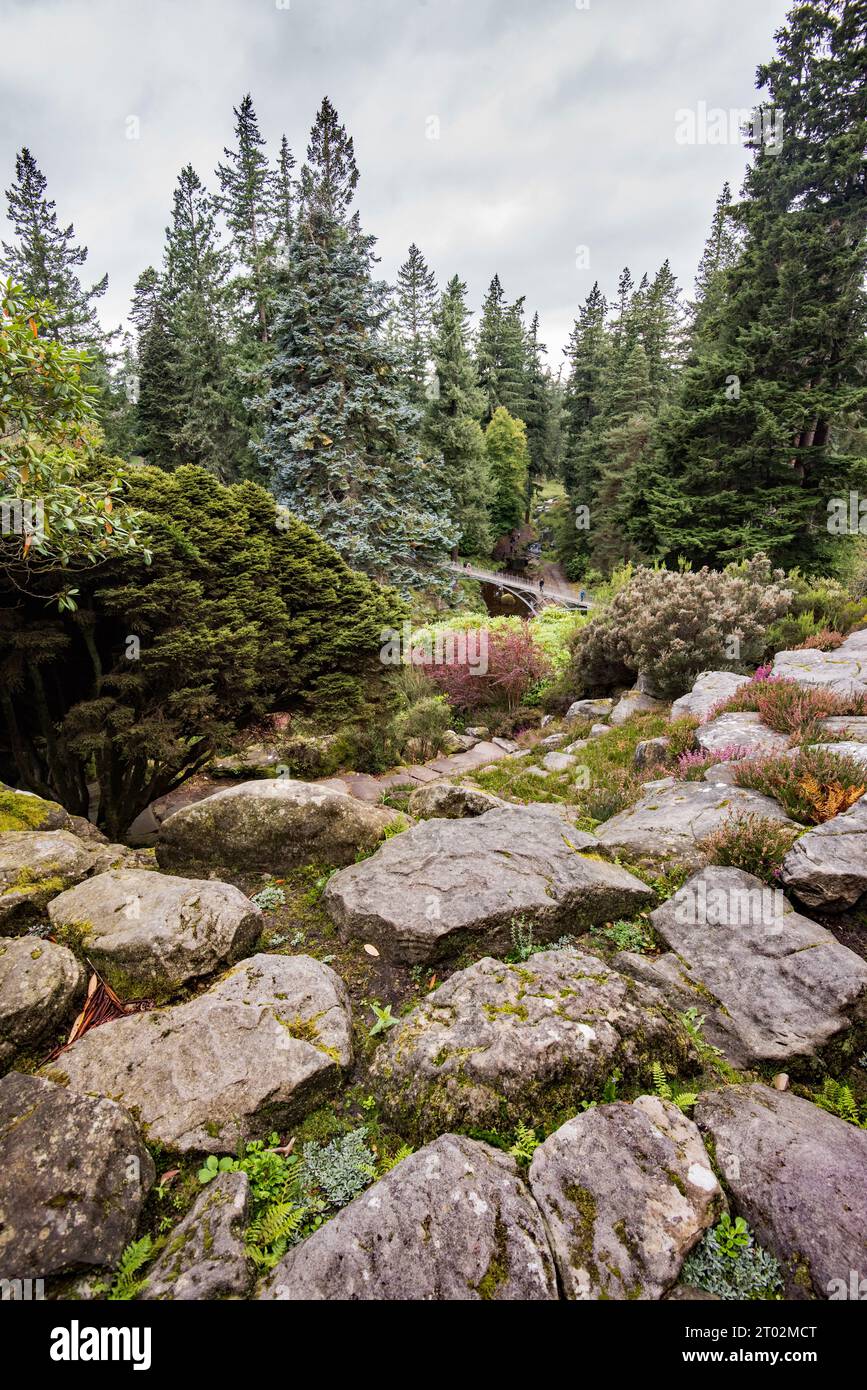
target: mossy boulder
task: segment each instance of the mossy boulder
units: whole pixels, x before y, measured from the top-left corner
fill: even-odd
[[[36,831],[22,830],[0,833],[0,934],[12,932],[25,920],[42,918],[50,900],[94,871],[105,852],[101,847],[83,843],[78,837],[65,830]]]
[[[72,829],[71,818],[59,804],[27,792],[14,790],[0,784],[0,833],[10,831],[31,831]]]
[[[86,984],[86,972],[74,955],[64,947],[34,936],[0,939],[0,1065],[5,1065],[18,1054],[34,1046],[71,1017],[74,1008],[83,996]]]
[[[522,964],[511,964],[488,957],[453,975],[402,1020],[375,1053],[370,1079],[384,1114],[402,1131],[422,1139],[453,1130],[514,1128],[518,1122],[549,1125],[576,1111],[581,1103],[599,1097],[607,1080],[616,1069],[625,1081],[649,1080],[654,1059],[686,1072],[695,1068],[696,1056],[682,1023],[656,992],[621,975],[594,954],[569,948],[538,953]]]

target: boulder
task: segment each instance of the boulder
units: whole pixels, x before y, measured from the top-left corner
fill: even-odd
[[[477,740],[487,740],[490,736],[490,729],[486,726],[467,726],[465,730],[466,734]]]
[[[470,751],[480,740],[468,733],[458,733],[452,729],[444,730],[441,741],[441,751],[447,754],[455,754]]]
[[[686,993],[693,992],[692,1004],[713,1021],[715,1046],[719,1038],[732,1064],[742,1067],[771,1063],[808,1064],[853,1028],[864,1029],[867,1024],[867,964],[824,928],[793,910],[780,889],[772,889],[755,877],[735,868],[709,867],[692,876],[678,892],[650,915],[654,930],[675,956],[649,962],[650,972],[640,966],[635,974],[665,990],[665,971]],[[685,996],[679,992],[671,1001],[679,1008],[685,1007]]]
[[[698,746],[706,751],[716,753],[726,749],[729,760],[746,758],[786,752],[789,746],[788,738],[765,725],[757,712],[734,712],[723,714],[698,728],[695,735]]]
[[[311,1236],[289,1251],[258,1292],[259,1299],[311,1301],[523,1301],[552,1300],[558,1297],[554,1268],[544,1224],[512,1158],[486,1144],[458,1135],[444,1135],[405,1159]]]
[[[798,840],[784,858],[781,870],[781,882],[807,907],[829,912],[841,912],[855,907],[867,892],[867,796],[863,796],[847,811],[811,829]]]
[[[425,1138],[455,1128],[514,1126],[520,1121],[530,1124],[575,1112],[580,1101],[598,1097],[615,1068],[627,1079],[649,1078],[653,1059],[688,1068],[694,1060],[687,1033],[656,991],[637,985],[589,952],[568,948],[536,953],[519,965],[486,957],[454,975],[420,1002],[389,1034],[374,1056],[370,1079],[383,1111],[400,1130]]]
[[[0,833],[12,831],[49,831],[65,829],[72,830],[72,819],[59,803],[44,799],[32,793],[13,789],[0,783]]]
[[[248,1293],[251,1282],[251,1266],[246,1256],[244,1235],[248,1221],[249,1187],[247,1175],[239,1170],[219,1173],[200,1195],[189,1212],[172,1232],[155,1262],[149,1267],[144,1285],[138,1297],[146,1301],[176,1301],[242,1298]]]
[[[731,815],[751,813],[787,824],[794,824],[775,800],[749,789],[697,782],[674,781],[646,793],[634,805],[612,817],[597,829],[597,839],[606,849],[622,851],[649,865],[665,867],[674,862],[685,867],[700,868],[707,859],[702,846],[706,837],[721,827]]]
[[[854,1271],[856,1284],[867,1277],[865,1234],[867,1230],[867,1133],[802,1098],[756,1083],[724,1087],[701,1095],[695,1109],[696,1124],[713,1143],[718,1166],[737,1212],[746,1219],[760,1244],[774,1253],[784,1267],[787,1299],[846,1297]]]
[[[672,703],[670,718],[674,720],[685,717],[691,717],[702,721],[714,706],[734,694],[740,686],[748,682],[749,677],[726,671],[704,671],[697,676],[691,690]]]
[[[476,787],[441,781],[420,787],[412,793],[407,805],[408,814],[417,819],[436,818],[459,819],[478,816],[508,804],[502,800]]]
[[[851,634],[838,649],[826,652],[813,649],[806,649],[778,652],[773,661],[773,674],[796,681],[804,685],[819,685],[828,686],[839,694],[846,696],[867,694],[867,630]]]
[[[68,830],[47,831],[13,831],[0,833],[0,934],[16,930],[20,923],[42,917],[49,901],[72,885],[78,883],[93,871],[103,850],[83,842]]]
[[[588,735],[592,738],[597,738],[606,735],[609,731],[609,725],[601,723],[597,723],[592,725]]]
[[[240,783],[176,811],[161,824],[156,856],[162,869],[177,869],[186,866],[222,867],[278,874],[291,867],[306,863],[340,865],[353,862],[360,853],[371,852],[396,817],[394,811],[370,805],[321,785],[282,777]]]
[[[530,1187],[545,1219],[564,1294],[570,1299],[659,1300],[675,1285],[685,1256],[714,1222],[724,1205],[722,1190],[712,1170],[698,1128],[674,1104],[654,1096],[641,1096],[632,1104],[618,1102],[586,1110],[559,1128],[535,1151],[529,1170]]]
[[[582,721],[600,721],[605,719],[610,715],[615,703],[612,698],[579,699],[570,705],[564,716],[565,722]]]
[[[128,1113],[113,1101],[76,1094],[35,1076],[12,1071],[0,1080],[0,1279],[44,1278],[68,1270],[113,1265],[134,1235],[144,1200],[154,1181],[154,1164]]]
[[[69,950],[33,935],[0,940],[0,1065],[7,1065],[13,1057],[52,1035],[70,1016],[74,1006],[83,996],[86,985],[86,971]]]
[[[670,741],[667,737],[663,736],[641,741],[636,744],[634,756],[634,766],[639,770],[662,766],[666,763]]]
[[[576,760],[574,756],[568,753],[559,751],[551,751],[546,753],[542,761],[542,765],[548,772],[561,772],[566,771],[574,765]]]
[[[278,748],[253,743],[237,753],[218,758],[209,764],[207,770],[208,774],[215,778],[261,778],[276,776],[278,768],[286,766],[285,759]]]
[[[335,1089],[342,1071],[351,1063],[351,1013],[345,985],[329,967],[309,957],[259,954],[240,964],[206,992],[181,1005],[134,1014],[91,1030],[65,1051],[45,1073],[78,1092],[112,1096],[137,1115],[149,1139],[179,1152],[234,1153],[239,1143],[293,1123]]]
[[[462,826],[451,820],[429,819],[388,840],[371,858],[336,872],[329,881],[322,899],[343,940],[355,939],[376,944],[387,959],[409,963],[424,962],[457,952],[470,942],[485,950],[504,951],[510,947],[512,921],[520,915],[532,927],[540,943],[621,916],[629,916],[650,902],[651,890],[626,870],[580,852],[596,850],[596,839],[563,823],[563,818],[540,808],[515,806],[486,812]]]
[[[237,887],[211,880],[188,879],[145,870],[118,870],[98,875],[59,895],[48,906],[54,936],[84,953],[117,993],[126,1000],[167,998],[185,984],[231,964],[254,946],[263,925],[262,912]]]
[[[636,714],[645,713],[661,712],[668,709],[667,702],[639,690],[634,690],[621,697],[611,712],[608,723],[613,727],[619,726],[625,723]]]

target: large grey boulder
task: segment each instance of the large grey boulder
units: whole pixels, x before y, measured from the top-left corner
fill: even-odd
[[[21,922],[43,916],[47,903],[55,896],[93,872],[100,851],[66,830],[47,831],[11,831],[0,834],[0,934],[14,931]]]
[[[112,1265],[135,1234],[141,1208],[155,1177],[154,1164],[129,1115],[116,1102],[76,1094],[35,1076],[10,1071],[0,1082],[0,1279],[43,1278],[65,1270]]]
[[[32,831],[73,830],[73,818],[56,802],[44,799],[32,793],[14,789],[0,782],[0,832],[21,831]]]
[[[329,967],[309,957],[259,954],[235,967],[218,984],[184,1004],[135,1014],[91,1030],[64,1052],[46,1073],[78,1092],[112,1096],[137,1115],[148,1137],[176,1151],[234,1152],[240,1141],[255,1138],[294,1122],[331,1092],[352,1058],[350,1005],[344,984]]]
[[[636,967],[635,975],[664,989],[667,972],[678,990],[671,1001],[680,1009],[685,1001],[677,986],[694,994],[691,1003],[713,1021],[715,1046],[721,1041],[728,1058],[739,1067],[768,1063],[807,1064],[851,1030],[867,1028],[867,963],[837,941],[829,931],[795,911],[779,889],[770,888],[755,877],[735,868],[709,867],[691,877],[676,894],[650,915],[654,930],[674,954]]]
[[[632,1105],[620,1102],[592,1108],[561,1126],[535,1151],[529,1171],[530,1188],[545,1218],[564,1293],[570,1299],[660,1300],[676,1282],[685,1256],[714,1222],[724,1204],[723,1193],[710,1165],[699,1131],[676,1105],[653,1096],[640,1096]]]
[[[597,849],[594,838],[564,823],[563,818],[540,808],[518,806],[491,811],[467,822],[430,819],[387,841],[371,858],[335,873],[324,892],[324,903],[342,938],[375,943],[388,959],[412,963],[429,961],[461,950],[470,941],[493,952],[508,950],[512,923],[519,917],[532,926],[538,942],[551,941],[567,931],[585,930],[593,924],[632,914],[649,903],[650,889],[623,869],[580,853]]]
[[[262,928],[263,914],[238,888],[218,881],[182,878],[144,870],[121,870],[100,874],[57,896],[49,905],[49,915],[55,936],[82,951],[124,1000],[167,998],[184,984],[224,968],[252,948]]]
[[[600,721],[607,718],[614,707],[614,699],[607,698],[581,699],[573,702],[569,707],[564,716],[564,722],[583,721]]]
[[[370,1079],[383,1110],[401,1130],[427,1138],[454,1128],[496,1128],[505,1120],[531,1124],[573,1113],[580,1101],[598,1097],[611,1074],[618,1069],[624,1078],[649,1080],[654,1059],[688,1070],[695,1060],[689,1039],[676,1015],[655,991],[622,976],[597,956],[568,948],[537,953],[519,966],[487,957],[454,975],[413,1009],[376,1049]]]
[[[504,801],[476,787],[450,783],[446,781],[437,781],[418,788],[412,793],[407,804],[408,815],[418,819],[435,818],[460,819],[478,816],[508,804]]]
[[[497,1301],[553,1300],[558,1296],[553,1262],[542,1218],[511,1158],[486,1144],[456,1135],[445,1135],[411,1155],[283,1258],[257,1296],[268,1300]]]
[[[70,1017],[71,1011],[84,992],[87,974],[70,950],[34,936],[0,939],[0,1065],[6,1065],[17,1054],[32,1047],[51,1034]]]
[[[702,671],[696,678],[690,691],[672,703],[670,718],[674,720],[688,716],[700,720],[706,717],[714,706],[734,694],[740,686],[748,681],[749,677],[728,671]]]
[[[177,810],[161,824],[156,856],[162,869],[202,866],[279,873],[290,867],[311,862],[334,865],[352,863],[360,853],[371,852],[397,817],[394,811],[370,805],[331,788],[284,777],[244,782]]]
[[[669,708],[665,701],[639,690],[634,690],[622,696],[613,709],[609,717],[609,726],[616,727],[625,723],[636,714],[643,713],[659,713]]]
[[[691,868],[700,867],[707,861],[702,842],[713,832],[717,830],[733,815],[751,813],[787,824],[794,824],[775,800],[754,791],[738,787],[695,782],[676,781],[647,793],[632,806],[603,823],[596,832],[599,843],[610,850],[622,851],[649,865],[663,867],[673,862]]]
[[[867,694],[867,630],[851,634],[838,649],[826,652],[810,649],[778,652],[774,659],[772,674],[795,680],[802,685],[825,685],[842,695]]]
[[[247,1175],[239,1171],[221,1172],[197,1198],[192,1208],[170,1235],[165,1246],[149,1269],[139,1298],[148,1301],[182,1301],[245,1297],[252,1281],[252,1268],[246,1256],[244,1236],[248,1221],[249,1187]]]
[[[781,870],[781,881],[805,906],[831,912],[839,912],[855,907],[867,891],[867,796],[863,796],[847,811],[813,828],[800,838],[784,858]]]
[[[722,750],[732,750],[728,758],[746,758],[786,752],[789,746],[789,741],[786,736],[776,732],[763,723],[759,714],[754,712],[733,712],[720,715],[697,729],[695,735],[699,747],[709,752],[718,753]]]
[[[776,1255],[785,1271],[788,1299],[839,1297],[855,1272],[855,1285],[867,1276],[867,1133],[799,1097],[757,1083],[727,1087],[703,1094],[695,1107],[696,1124],[713,1142],[717,1163],[737,1211],[746,1218],[760,1244]]]

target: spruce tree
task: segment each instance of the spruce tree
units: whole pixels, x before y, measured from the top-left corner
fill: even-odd
[[[389,287],[371,278],[374,239],[364,234],[350,207],[358,179],[352,143],[326,97],[313,128],[300,183],[301,192],[285,292],[275,327],[275,350],[266,402],[267,424],[259,456],[271,475],[277,498],[328,541],[354,567],[406,589],[436,579],[436,568],[457,543],[457,529],[448,522],[448,496],[437,480],[440,462],[423,457],[419,442],[420,416],[402,390],[400,356],[381,339]]]
[[[294,224],[295,184],[293,173],[296,161],[284,133],[281,139],[274,185],[274,205],[275,231],[278,265],[285,262],[291,242]]]
[[[503,321],[506,313],[506,302],[499,276],[495,273],[483,302],[476,347],[476,365],[479,385],[485,400],[483,420],[486,424],[491,418],[500,401],[502,362]]]
[[[547,347],[539,341],[539,314],[534,312],[525,341],[525,411],[524,420],[526,425],[529,462],[527,505],[529,509],[534,486],[550,473],[548,462],[548,451],[550,439],[551,384],[542,359]]]
[[[425,400],[434,312],[437,300],[436,279],[414,242],[410,247],[407,259],[398,270],[394,318],[395,339],[399,346],[404,359],[408,394],[415,405],[421,409]]]
[[[171,470],[176,464],[175,437],[180,425],[178,399],[181,365],[169,307],[166,302],[164,283],[154,267],[147,267],[136,282],[130,316],[137,332],[136,369],[138,386],[136,408],[136,447],[147,463]]]
[[[225,217],[229,235],[229,247],[235,270],[231,285],[241,334],[253,334],[261,345],[269,342],[274,290],[273,266],[279,218],[286,215],[284,209],[278,209],[278,178],[270,166],[249,92],[234,110],[236,149],[224,149],[225,161],[217,166],[220,193],[214,202]]]
[[[737,225],[732,213],[732,197],[730,185],[726,181],[717,199],[710,229],[696,275],[696,298],[692,307],[693,321],[693,333],[697,334],[708,317],[716,311],[725,292],[726,274],[735,264],[740,253],[740,239]]]
[[[816,572],[845,561],[845,540],[827,529],[831,501],[865,485],[865,462],[841,451],[842,429],[864,414],[867,310],[863,286],[867,261],[867,201],[864,196],[863,151],[867,137],[867,88],[862,81],[867,49],[867,14],[863,5],[836,0],[819,0],[794,7],[777,36],[778,56],[758,70],[757,86],[765,88],[783,138],[773,146],[759,144],[736,215],[744,237],[743,254],[725,274],[724,296],[709,333],[701,336],[674,408],[661,425],[658,452],[644,469],[631,527],[644,548],[671,561],[683,555],[696,564],[719,565],[765,550],[775,564]]]
[[[446,285],[435,318],[435,330],[431,348],[435,374],[426,414],[425,437],[442,458],[442,476],[450,497],[450,516],[460,529],[459,548],[463,554],[485,556],[490,552],[491,540],[488,510],[490,486],[484,436],[479,423],[484,407],[484,397],[478,386],[476,373],[469,347],[468,313],[465,285],[456,274]]]
[[[189,164],[181,170],[174,196],[172,218],[166,233],[165,270],[165,294],[178,356],[175,399],[179,418],[172,439],[178,462],[202,465],[224,481],[237,477],[244,457],[244,439],[236,418],[236,402],[227,361],[225,297],[229,258],[219,242],[214,205],[195,170]]]
[[[76,244],[73,224],[61,228],[58,222],[55,202],[47,197],[47,181],[30,151],[24,147],[16,157],[16,179],[6,193],[9,219],[14,229],[15,242],[3,242],[2,271],[35,298],[52,306],[43,308],[44,331],[54,340],[74,349],[100,354],[106,351],[106,338],[98,323],[95,302],[107,291],[108,275],[86,290],[82,285],[78,272],[87,259],[87,248]]]
[[[524,516],[528,467],[528,456],[525,424],[511,415],[502,405],[496,410],[485,432],[485,442],[491,481],[492,499],[490,510],[492,526],[496,539],[520,527]]]

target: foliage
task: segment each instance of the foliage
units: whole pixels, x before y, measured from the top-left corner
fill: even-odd
[[[681,1090],[674,1086],[667,1080],[662,1064],[654,1059],[651,1069],[655,1095],[678,1106],[681,1110],[686,1111],[694,1106],[698,1098],[698,1093]]]
[[[817,1106],[859,1128],[867,1129],[867,1103],[858,1103],[848,1085],[839,1082],[833,1078],[828,1077],[824,1080],[821,1092],[811,1095],[811,1099]]]
[[[276,511],[272,497],[251,482],[224,487],[203,469],[181,468],[171,474],[140,466],[129,476],[128,495],[153,555],[149,566],[139,550],[76,576],[80,609],[70,617],[47,618],[42,594],[51,590],[47,579],[24,597],[0,580],[0,705],[20,784],[60,802],[72,813],[88,814],[88,783],[95,774],[100,786],[100,822],[117,840],[140,810],[202,766],[237,730],[275,707],[314,712],[320,720],[370,721],[374,701],[386,700],[385,668],[379,659],[381,631],[403,613],[395,595],[350,571],[334,552],[296,519]]]
[[[123,503],[124,470],[117,460],[106,475],[95,478],[92,467],[102,441],[95,417],[94,390],[84,379],[85,356],[46,334],[43,317],[48,309],[10,281],[0,284],[0,498],[4,513],[0,545],[0,582],[7,576],[16,588],[26,588],[45,571],[69,570],[68,580],[59,598],[60,608],[75,609],[74,570],[95,565],[138,546],[140,537],[137,514]]]
[[[503,406],[498,406],[485,432],[485,445],[489,469],[492,498],[490,509],[492,527],[495,538],[512,531],[521,525],[525,510],[529,460],[526,438],[526,429],[522,420],[511,416]]]
[[[330,1206],[339,1208],[345,1205],[376,1177],[376,1159],[367,1142],[367,1129],[363,1126],[324,1144],[312,1142],[305,1144],[302,1153],[302,1171],[304,1184],[310,1189],[321,1194]]]
[[[674,774],[678,779],[690,781],[702,781],[707,770],[716,764],[743,759],[749,755],[749,749],[741,745],[731,744],[712,750],[700,748],[680,753],[674,768]]]
[[[509,1150],[510,1155],[518,1162],[519,1166],[529,1166],[535,1151],[542,1141],[537,1138],[535,1129],[519,1122],[516,1129],[514,1142]]]
[[[751,1300],[780,1298],[783,1285],[782,1273],[776,1257],[758,1245],[742,1218],[731,1219],[725,1214],[714,1228],[706,1233],[699,1245],[687,1256],[681,1271],[681,1282],[715,1294],[723,1300]]]
[[[820,722],[829,717],[867,713],[867,698],[857,694],[844,696],[827,687],[815,685],[805,686],[792,679],[771,675],[746,683],[710,711],[708,720],[731,711],[752,711],[760,714],[762,722],[779,733],[813,739],[821,733]]]
[[[129,1301],[135,1299],[143,1288],[145,1282],[141,1275],[144,1266],[150,1262],[158,1252],[161,1242],[154,1242],[150,1234],[145,1234],[143,1237],[128,1244],[121,1255],[111,1286],[106,1296],[109,1301]]]
[[[265,887],[251,897],[251,901],[259,908],[264,911],[272,911],[284,905],[286,901],[285,891],[279,886],[272,884]]]
[[[445,733],[450,726],[452,718],[450,707],[443,695],[429,693],[395,714],[390,727],[390,732],[394,740],[397,756],[402,756],[410,746],[415,760],[423,762],[435,756],[442,746]]]
[[[647,922],[643,920],[621,920],[591,927],[589,936],[596,942],[604,943],[619,951],[627,951],[641,953],[647,953],[654,948],[654,939],[652,931]]]
[[[718,573],[705,569],[697,573],[639,568],[602,613],[579,631],[573,647],[572,672],[575,690],[599,692],[640,676],[660,696],[676,696],[689,688],[698,672],[705,669],[727,669],[760,657],[768,625],[787,607],[788,593],[782,586],[782,573],[772,573],[765,557],[758,554],[748,565]],[[728,653],[737,650],[737,660]]]
[[[446,695],[453,704],[463,710],[474,711],[502,707],[512,711],[519,706],[530,689],[549,673],[550,667],[545,654],[525,624],[518,629],[484,630],[477,641],[455,641],[451,654],[446,650],[444,659],[431,661],[425,668],[430,678]]]
[[[710,864],[740,869],[771,884],[777,881],[782,861],[795,842],[800,832],[796,827],[792,827],[754,813],[730,814],[721,827],[707,836],[702,845]]]
[[[803,824],[818,824],[846,810],[867,791],[867,774],[862,764],[852,756],[813,746],[806,746],[796,750],[790,755],[774,755],[747,760],[734,769],[735,785],[751,788],[777,800],[791,818]]]
[[[392,1015],[392,1007],[390,1003],[381,1006],[375,1002],[371,1002],[370,1007],[375,1017],[375,1023],[370,1027],[368,1035],[372,1037],[388,1031],[392,1027],[397,1026],[400,1020]]]

